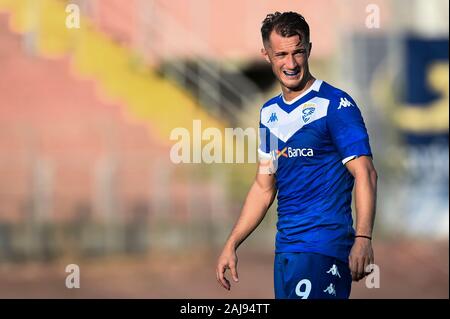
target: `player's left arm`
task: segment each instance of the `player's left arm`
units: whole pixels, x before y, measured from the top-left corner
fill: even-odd
[[[346,167],[353,176],[355,180],[355,198],[356,220],[356,235],[372,236],[376,207],[377,174],[370,156],[360,156],[346,163]],[[368,274],[366,271],[368,265],[374,263],[374,255],[370,239],[362,237],[356,237],[349,256],[349,264],[351,271],[353,280],[358,281],[363,278]]]

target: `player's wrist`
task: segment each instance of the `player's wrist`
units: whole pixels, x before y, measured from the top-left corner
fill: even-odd
[[[371,241],[372,240],[372,236],[364,235],[355,235],[355,239],[358,238],[369,240]]]
[[[232,240],[231,240],[227,242],[225,246],[225,249],[228,250],[236,251],[238,246],[238,243],[236,241]]]

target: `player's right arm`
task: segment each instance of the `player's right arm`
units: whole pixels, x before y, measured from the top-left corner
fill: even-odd
[[[268,161],[261,161],[258,166],[258,170],[254,181],[248,193],[239,217],[232,230],[224,247],[222,252],[217,261],[216,274],[217,280],[225,289],[230,290],[230,282],[225,276],[226,269],[230,269],[233,280],[238,282],[237,264],[238,260],[236,251],[239,246],[257,227],[263,219],[267,211],[273,202],[276,194],[275,178],[274,174],[267,171]]]

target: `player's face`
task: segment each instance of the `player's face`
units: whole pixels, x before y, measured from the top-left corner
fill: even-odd
[[[262,49],[262,53],[266,60],[271,64],[273,72],[280,82],[283,88],[292,91],[300,90],[308,80],[310,76],[309,72],[308,61],[311,49],[311,44],[301,40],[299,36],[284,37],[273,31],[272,32],[269,39],[269,43],[265,43],[265,48]]]

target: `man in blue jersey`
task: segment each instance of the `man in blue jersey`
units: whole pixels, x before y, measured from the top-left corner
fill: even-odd
[[[278,215],[274,270],[275,298],[323,299],[330,298],[349,298],[352,280],[357,281],[367,275],[368,265],[374,262],[371,239],[375,213],[377,174],[373,166],[368,134],[360,111],[355,102],[347,93],[313,77],[309,70],[308,61],[312,47],[309,38],[309,26],[302,16],[293,12],[268,14],[261,28],[264,47],[262,53],[280,83],[282,92],[264,104],[260,113],[260,128],[259,167],[238,219],[217,262],[216,274],[218,282],[226,289],[230,290],[230,283],[224,275],[228,268],[234,281],[238,282],[236,249],[260,223],[278,192]],[[352,191],[355,185],[356,226],[354,230],[351,209]]]

